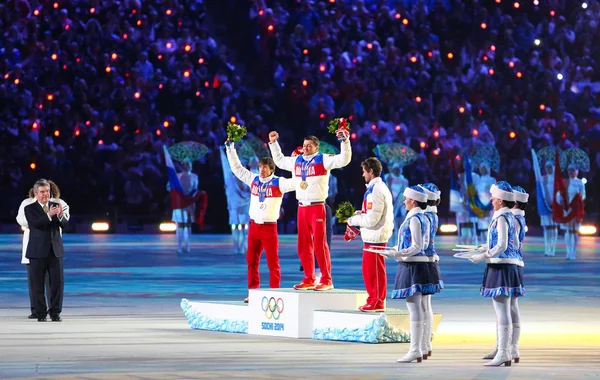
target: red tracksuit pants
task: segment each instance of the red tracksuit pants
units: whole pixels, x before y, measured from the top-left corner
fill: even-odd
[[[368,294],[367,304],[379,307],[385,307],[387,284],[385,257],[373,252],[363,251],[362,270],[364,283]],[[364,243],[364,249],[379,247],[385,247],[386,243]]]
[[[251,220],[248,235],[248,247],[246,256],[248,267],[248,289],[260,288],[260,280],[259,269],[260,259],[263,249],[265,250],[267,263],[270,273],[270,279],[269,284],[270,288],[279,288],[281,280],[280,266],[278,255],[278,236],[276,223],[268,224],[258,224]]]
[[[311,284],[315,282],[315,265],[313,252],[317,259],[321,273],[321,284],[332,284],[330,251],[326,239],[326,213],[324,204],[320,204],[307,206],[299,206],[297,219],[298,235],[297,247],[299,258],[303,267],[305,276],[302,282]]]

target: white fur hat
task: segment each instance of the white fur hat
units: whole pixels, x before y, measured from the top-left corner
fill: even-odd
[[[422,188],[418,186],[412,186],[406,188],[403,193],[404,197],[408,199],[412,199],[423,203],[427,202],[428,197],[423,188]]]
[[[514,186],[516,187],[512,187],[512,188],[514,192],[515,201],[522,203],[527,203],[528,201],[529,195],[523,188],[519,186]]]
[[[509,183],[505,181],[501,181],[492,185],[490,192],[492,197],[506,201],[514,202],[515,200],[514,192]]]

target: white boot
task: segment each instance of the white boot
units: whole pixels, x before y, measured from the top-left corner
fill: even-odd
[[[183,252],[188,253],[190,252],[189,248],[190,232],[191,227],[184,227],[183,230]]]
[[[518,350],[518,346],[521,330],[520,328],[520,324],[513,324],[511,350],[511,356],[515,363],[519,363],[520,361],[520,354]]]
[[[578,232],[575,230],[571,235],[571,260],[576,260],[576,256],[577,246],[579,238]]]
[[[421,350],[423,335],[424,330],[423,321],[415,321],[417,322],[410,321],[410,348],[407,354],[403,357],[397,360],[397,362],[402,363],[406,363],[411,362],[415,360],[418,362],[422,362],[422,355]]]
[[[177,227],[176,230],[176,235],[178,249],[177,247],[177,253],[180,254],[182,253],[183,235],[183,228]]]
[[[432,355],[432,347],[431,343],[432,331],[432,325],[433,321],[428,318],[427,320],[423,322],[423,327],[424,331],[422,340],[421,349],[422,354],[425,361],[428,357]]]
[[[511,338],[512,334],[512,325],[499,325],[497,329],[498,337],[498,351],[493,360],[485,364],[485,366],[500,366],[503,364],[506,366],[510,366],[512,360],[510,352],[510,347],[512,342]]]

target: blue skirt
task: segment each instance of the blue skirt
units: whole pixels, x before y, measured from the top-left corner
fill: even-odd
[[[480,291],[482,296],[487,297],[495,297],[501,295],[514,297],[525,296],[525,290],[523,280],[523,268],[515,264],[487,264]]]
[[[408,296],[412,296],[416,293],[420,293],[424,295],[434,294],[440,291],[443,287],[439,273],[439,268],[436,268],[435,263],[423,262],[399,262],[398,265],[394,289],[392,293],[392,298],[403,299]]]
[[[441,269],[440,271],[439,262],[437,261],[433,263],[431,263],[431,268],[434,278],[434,285],[438,285],[437,292],[441,292],[439,291],[444,288],[444,284],[442,280]]]

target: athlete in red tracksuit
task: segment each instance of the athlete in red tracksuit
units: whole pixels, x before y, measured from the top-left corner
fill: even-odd
[[[386,274],[385,257],[373,252],[366,251],[368,248],[385,247],[387,242],[393,234],[394,224],[393,198],[391,192],[381,178],[382,166],[378,158],[372,157],[362,162],[363,177],[367,183],[367,189],[364,196],[361,211],[348,219],[347,223],[352,226],[360,227],[360,235],[364,243],[362,268],[364,281],[368,296],[366,304],[358,309],[365,312],[381,312],[385,310],[386,288],[387,279]]]
[[[248,289],[259,288],[260,284],[259,268],[260,258],[263,248],[266,252],[267,263],[270,273],[270,288],[279,288],[281,276],[278,254],[278,244],[277,221],[279,217],[283,194],[295,190],[295,184],[294,179],[274,176],[275,164],[271,158],[260,158],[259,163],[259,176],[242,166],[235,150],[233,142],[226,144],[227,157],[232,171],[237,178],[251,188],[250,210],[249,208],[250,222],[248,237],[247,261],[248,267]]]
[[[331,276],[331,264],[329,248],[326,241],[325,222],[326,215],[325,208],[325,201],[328,195],[330,170],[346,166],[351,161],[351,149],[347,130],[339,130],[337,134],[341,141],[341,153],[337,155],[325,155],[318,153],[319,139],[311,135],[303,140],[303,155],[295,157],[284,156],[277,141],[279,136],[277,132],[270,132],[269,136],[270,142],[269,146],[275,163],[280,169],[291,171],[296,185],[296,196],[299,203],[297,220],[298,232],[298,240],[297,245],[298,253],[305,275],[301,283],[293,287],[298,290],[329,290],[334,288]],[[322,274],[320,284],[316,284],[314,252]]]

